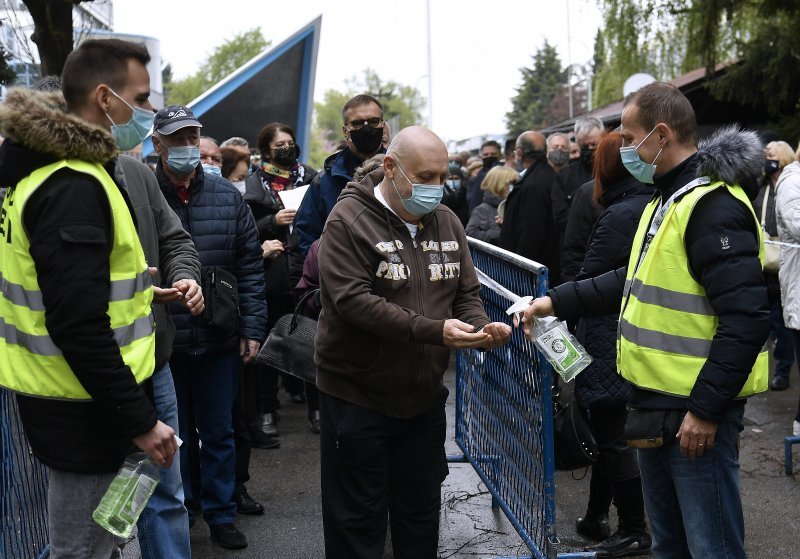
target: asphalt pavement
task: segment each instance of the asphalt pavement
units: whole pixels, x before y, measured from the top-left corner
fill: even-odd
[[[210,542],[207,525],[200,519],[191,531],[192,556],[198,559],[224,558],[311,559],[324,558],[319,480],[318,437],[308,429],[305,405],[292,404],[282,392],[281,449],[267,450],[254,449],[251,462],[251,480],[247,485],[250,494],[265,505],[264,516],[240,516],[236,524],[248,536],[249,548],[239,551],[223,550]],[[746,528],[746,545],[750,559],[800,558],[800,474],[785,476],[783,466],[783,438],[790,433],[800,391],[800,379],[795,368],[792,373],[792,386],[784,392],[770,392],[751,399],[747,405],[740,449],[742,491]],[[441,558],[479,558],[529,556],[527,549],[501,511],[492,509],[490,496],[469,464],[450,464],[450,474],[443,486],[439,554]],[[559,552],[579,551],[591,543],[578,536],[574,529],[574,518],[583,514],[589,487],[589,477],[582,471],[559,472],[556,477],[557,531],[561,542]],[[452,390],[448,406],[449,429],[447,454],[460,453],[453,440],[454,397],[452,387],[455,376],[451,369],[445,377]],[[135,542],[125,553],[126,558],[137,557]],[[800,472],[800,448],[793,453]],[[389,544],[384,559],[392,558]]]

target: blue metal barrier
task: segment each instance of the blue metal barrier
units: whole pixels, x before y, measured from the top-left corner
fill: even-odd
[[[47,500],[47,470],[33,455],[27,442],[18,413],[16,398],[6,390],[0,389],[0,463],[2,467],[0,478],[0,531],[2,538],[0,545],[0,556],[4,559],[28,559],[34,557],[42,557],[46,552],[48,539],[46,506]]]
[[[531,552],[531,557],[539,559],[593,557],[594,553],[585,553],[556,555],[555,498],[552,399],[552,369],[531,343],[525,339],[521,329],[514,329],[510,344],[493,351],[461,350],[457,356],[456,407],[456,441],[492,495],[492,506],[501,508]],[[505,310],[514,302],[510,297],[530,295],[542,296],[546,293],[548,277],[546,267],[484,242],[469,238],[470,251],[482,285],[480,294],[490,321],[509,322]]]

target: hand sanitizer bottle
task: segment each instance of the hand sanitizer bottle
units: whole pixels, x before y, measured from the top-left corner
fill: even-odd
[[[570,332],[565,324],[554,317],[546,317],[544,318],[536,318],[531,337],[535,345],[565,382],[569,382],[592,362],[592,358]]]
[[[125,461],[92,515],[94,520],[108,531],[121,538],[129,538],[133,528],[160,480],[159,467],[144,453],[136,453],[127,457]]]

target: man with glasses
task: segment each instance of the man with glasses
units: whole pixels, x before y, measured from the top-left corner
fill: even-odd
[[[344,149],[328,157],[324,163],[324,169],[313,180],[296,214],[290,253],[290,265],[293,271],[301,271],[303,261],[312,243],[321,236],[325,222],[345,185],[350,182],[356,169],[367,159],[379,152],[385,152],[382,142],[386,124],[383,118],[383,107],[377,99],[367,94],[359,94],[347,101],[342,109],[343,126],[342,130],[347,145]]]

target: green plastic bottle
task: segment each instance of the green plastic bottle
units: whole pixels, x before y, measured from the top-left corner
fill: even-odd
[[[94,520],[108,531],[121,538],[129,538],[133,529],[160,479],[159,467],[144,453],[137,453],[127,457],[125,461],[92,515]]]
[[[537,318],[531,336],[534,343],[565,382],[569,382],[582,371],[592,362],[592,358],[570,332],[564,323],[553,317]]]

